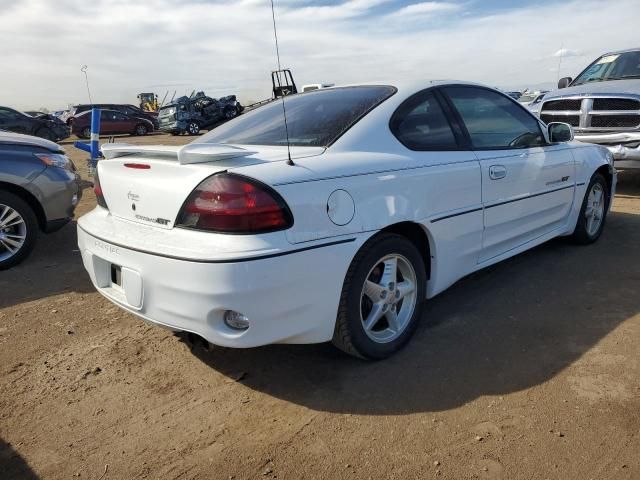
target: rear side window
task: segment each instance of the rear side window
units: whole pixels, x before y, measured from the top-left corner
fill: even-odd
[[[472,146],[478,149],[496,149],[525,148],[544,145],[545,143],[538,121],[522,107],[504,95],[487,89],[463,86],[443,88],[446,93],[459,113],[469,134]]]
[[[432,92],[427,91],[416,95],[403,103],[393,115],[390,124],[391,131],[406,147],[412,150],[448,150],[457,148],[457,143],[449,122],[436,98]]]
[[[374,108],[395,93],[396,89],[390,86],[361,86],[323,89],[284,98],[290,145],[294,146],[325,147],[331,144],[353,125]],[[260,107],[218,127],[202,137],[196,142],[278,146],[287,144],[282,100],[278,99],[264,106]]]

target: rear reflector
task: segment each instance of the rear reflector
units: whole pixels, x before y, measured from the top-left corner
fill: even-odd
[[[149,169],[152,167],[148,164],[134,163],[125,163],[124,166],[128,168],[139,169]]]
[[[190,227],[195,229],[219,232],[242,234],[263,233],[290,228],[293,224],[293,218],[288,207],[280,195],[273,189],[255,180],[235,174],[224,173],[214,175],[206,179],[189,195],[178,216],[176,226]]]

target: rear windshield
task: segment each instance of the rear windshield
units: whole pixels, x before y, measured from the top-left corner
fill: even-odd
[[[354,124],[375,107],[395,93],[396,88],[388,86],[360,86],[323,89],[284,98],[290,145],[295,146],[323,147],[331,144]],[[264,106],[260,107],[216,128],[199,139],[197,143],[217,143],[278,146],[287,144],[282,100],[278,99]]]

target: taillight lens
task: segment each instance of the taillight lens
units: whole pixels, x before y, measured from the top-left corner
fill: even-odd
[[[224,173],[214,175],[206,179],[189,195],[180,212],[176,222],[177,226],[188,227],[201,230],[240,234],[261,233],[285,229],[293,226],[293,218],[288,207],[280,195],[271,188],[255,180],[235,174]]]
[[[96,172],[94,178],[94,191],[98,205],[108,210],[108,206],[104,197],[104,196],[100,183],[97,171]]]

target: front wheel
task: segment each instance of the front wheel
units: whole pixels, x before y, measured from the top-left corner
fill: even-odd
[[[54,143],[56,139],[54,134],[52,130],[48,128],[43,127],[36,132],[36,136],[50,141],[54,141]]]
[[[200,131],[200,127],[198,123],[196,122],[190,122],[187,126],[187,133],[190,135],[198,135]]]
[[[0,270],[5,270],[21,262],[32,251],[37,237],[38,229],[37,219],[31,207],[23,200],[19,197],[11,193],[0,191]]]
[[[400,349],[412,337],[420,318],[425,295],[426,272],[423,258],[414,244],[404,237],[394,234],[384,233],[376,236],[367,242],[358,253],[349,268],[343,286],[333,339],[334,345],[349,354],[367,359],[380,359],[388,357]]]
[[[603,230],[608,209],[609,199],[609,191],[608,184],[604,177],[599,173],[595,173],[592,177],[585,194],[581,209],[572,238],[576,243],[583,244],[590,244],[595,242],[600,236]]]

